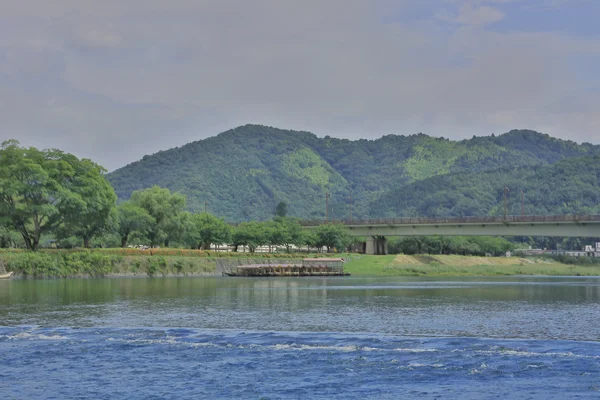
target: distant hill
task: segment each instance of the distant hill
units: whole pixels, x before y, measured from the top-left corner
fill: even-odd
[[[422,201],[429,196],[447,196],[447,191],[442,194],[437,186],[463,179],[476,183],[483,179],[494,179],[487,190],[495,193],[485,206],[466,208],[462,212],[492,213],[497,205],[497,194],[511,178],[520,179],[526,171],[549,167],[563,159],[589,157],[586,162],[597,163],[600,147],[560,140],[534,131],[517,130],[498,136],[474,137],[468,140],[456,141],[419,134],[408,136],[388,135],[376,140],[351,140],[326,137],[320,138],[311,133],[286,130],[256,125],[246,125],[209,138],[151,155],[108,174],[108,179],[113,185],[120,199],[128,199],[132,191],[158,185],[185,194],[188,198],[188,208],[193,211],[203,210],[205,200],[210,211],[231,221],[271,218],[277,202],[286,201],[290,215],[306,218],[322,218],[325,213],[325,192],[331,192],[330,215],[334,218],[348,218],[350,199],[352,195],[354,217],[398,216],[421,212],[441,213],[434,207],[422,207]],[[401,197],[419,188],[420,198]],[[413,204],[410,208],[395,199],[405,198]],[[559,170],[554,174],[546,173],[554,179],[561,179]],[[471,187],[458,185],[456,191],[465,191]],[[544,207],[542,197],[537,207]]]
[[[600,156],[590,156],[565,159],[555,164],[541,164],[528,166],[510,167],[475,173],[470,172],[456,173],[438,176],[415,182],[388,192],[370,204],[369,214],[374,217],[417,216],[445,217],[450,216],[504,216],[504,185],[508,186],[507,207],[509,215],[521,215],[523,208],[526,215],[600,214]]]

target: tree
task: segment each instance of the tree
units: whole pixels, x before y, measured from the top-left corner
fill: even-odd
[[[170,219],[165,225],[163,229],[165,235],[165,239],[163,241],[164,247],[169,247],[173,243],[177,243],[183,240],[185,240],[188,230],[191,229],[191,219],[192,213],[185,211],[178,213],[175,217]]]
[[[17,243],[20,239],[20,235],[15,231],[6,226],[0,225],[0,248],[16,247]]]
[[[269,228],[268,232],[270,237],[270,244],[285,246],[288,253],[290,252],[291,245],[300,246],[304,244],[302,233],[302,227],[296,219],[280,217],[275,217],[274,221],[268,224]]]
[[[339,251],[343,251],[352,241],[352,239],[346,228],[340,224],[324,224],[318,226],[315,230],[317,247],[327,247],[328,252],[335,248]]]
[[[162,242],[167,246],[169,241],[173,239],[173,234],[178,232],[182,222],[179,215],[185,207],[186,201],[185,197],[178,193],[171,193],[169,189],[152,186],[154,187],[142,190],[134,191],[130,199],[131,203],[146,210],[149,215],[154,219],[154,223],[148,231],[148,236],[152,248]]]
[[[308,250],[310,250],[310,248],[314,248],[318,247],[318,243],[317,245],[318,240],[317,235],[315,229],[303,229],[300,235],[300,240],[303,245],[307,246]],[[318,251],[321,252],[321,248],[319,248]]]
[[[55,231],[64,224],[74,227],[78,218],[83,226],[88,217],[94,219],[86,210],[101,211],[95,215],[100,225],[104,224],[103,218],[108,218],[111,207],[110,202],[114,197],[103,175],[104,169],[88,160],[81,160],[70,154],[57,150],[39,150],[33,147],[27,148],[20,147],[18,141],[10,140],[3,143],[0,148],[0,214],[6,222],[21,235],[28,249],[37,250],[39,246],[41,235]]]
[[[120,204],[117,208],[118,222],[118,226],[117,231],[120,237],[121,243],[121,247],[126,247],[130,236],[135,233],[141,236],[146,236],[155,223],[155,219],[143,208],[136,205],[128,201]]]
[[[287,204],[284,202],[282,201],[277,204],[275,214],[276,217],[286,217],[287,215]]]
[[[199,214],[193,214],[191,218],[191,228],[192,230],[191,235],[196,238],[197,247],[206,250],[210,249],[210,244],[221,244],[226,243],[229,241],[231,234],[231,227],[222,219],[208,213],[203,213]]]
[[[84,159],[78,163],[74,162],[75,174],[71,182],[71,189],[84,200],[73,213],[65,216],[64,230],[70,235],[74,235],[83,239],[84,248],[89,248],[91,238],[114,230],[118,222],[118,217],[116,211],[116,195],[112,187],[102,174],[107,171],[90,160]]]
[[[239,245],[248,246],[251,253],[254,253],[257,247],[268,243],[267,229],[264,223],[253,221],[249,222],[244,222],[238,225],[234,230],[232,236],[233,245],[236,247],[236,252]]]

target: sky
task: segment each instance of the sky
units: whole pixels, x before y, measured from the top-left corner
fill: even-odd
[[[319,136],[374,139],[389,134],[407,135],[421,133],[454,139],[503,133],[513,129],[532,129],[574,141],[600,144],[600,0],[87,0],[0,0],[0,142],[13,137],[26,146],[57,148],[95,161],[111,171],[150,154],[209,137],[234,127],[250,123],[314,132]]]

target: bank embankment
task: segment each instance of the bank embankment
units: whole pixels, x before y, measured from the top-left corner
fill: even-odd
[[[36,279],[53,278],[127,276],[184,276],[215,275],[217,260],[229,259],[233,262],[280,260],[299,263],[307,254],[218,253],[208,251],[177,249],[153,249],[149,250],[127,249],[96,249],[92,250],[45,250],[34,252],[19,250],[0,250],[0,268],[15,272],[15,278],[32,278]],[[600,265],[568,265],[555,260],[534,258],[457,256],[453,255],[393,255],[379,256],[352,254],[339,254],[346,259],[344,271],[356,276],[499,276],[522,275],[571,276],[600,276]],[[310,257],[327,256],[327,254],[310,255]]]
[[[172,276],[211,275],[216,274],[216,263],[217,259],[229,258],[234,259],[261,259],[266,260],[271,258],[295,260],[299,260],[304,256],[289,254],[283,254],[219,253],[205,251],[178,249],[156,249],[148,250],[126,249],[97,249],[93,250],[46,250],[38,252],[6,250],[0,251],[0,266],[15,273],[15,277],[40,279],[49,278],[125,276]]]
[[[382,256],[346,255],[345,271],[354,275],[367,276],[371,275],[398,276],[500,276],[523,275],[568,276],[600,276],[600,265],[568,265],[550,259],[509,257],[486,257],[447,255],[390,255]]]

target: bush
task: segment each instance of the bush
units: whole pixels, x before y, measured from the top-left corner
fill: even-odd
[[[556,261],[564,264],[573,265],[600,265],[600,258],[590,257],[576,257],[562,254],[554,256],[550,256],[550,258]]]
[[[26,278],[30,277],[35,278],[67,277],[70,276],[85,275],[97,277],[105,276],[115,271],[117,265],[122,261],[122,257],[111,255],[105,255],[93,252],[81,250],[77,252],[18,252],[4,253],[2,256],[6,263],[7,269],[21,275]]]

